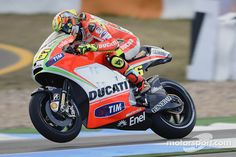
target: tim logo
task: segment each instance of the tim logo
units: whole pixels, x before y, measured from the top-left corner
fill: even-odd
[[[106,105],[100,107],[95,110],[95,116],[98,117],[108,117],[116,114],[124,110],[125,108],[124,102],[118,102],[114,103]]]
[[[46,66],[48,67],[54,64],[60,60],[65,56],[63,55],[65,54],[62,53],[58,54],[46,62]]]

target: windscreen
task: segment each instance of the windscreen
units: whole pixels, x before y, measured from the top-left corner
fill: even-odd
[[[53,32],[44,42],[41,46],[38,51],[41,51],[43,48],[48,47],[52,47],[54,44],[55,43],[60,40],[57,39],[61,38],[65,38],[64,37],[68,36],[68,35],[62,32],[63,33]]]

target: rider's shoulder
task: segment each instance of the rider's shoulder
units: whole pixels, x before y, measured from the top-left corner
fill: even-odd
[[[88,25],[88,29],[91,33],[94,32],[94,31],[96,27],[96,23],[92,22],[91,21]]]

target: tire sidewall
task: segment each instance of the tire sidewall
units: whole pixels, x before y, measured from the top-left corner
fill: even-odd
[[[195,125],[196,121],[196,112],[194,104],[192,99],[188,92],[180,85],[174,81],[162,78],[160,80],[162,85],[165,89],[167,87],[171,88],[175,88],[181,96],[181,97],[185,99],[190,110],[190,117],[187,117],[186,124],[179,126],[173,125],[166,121],[159,112],[152,115],[151,116],[153,123],[151,129],[157,134],[165,138],[169,139],[182,138],[186,136],[191,132]]]
[[[29,107],[29,114],[32,122],[34,126],[40,134],[41,134],[46,138],[52,141],[61,143],[70,141],[77,137],[81,129],[82,123],[81,118],[79,117],[76,118],[76,123],[70,130],[65,132],[61,132],[49,126],[45,121],[42,115],[41,110],[41,103],[45,97],[49,96],[47,94],[49,93],[39,92],[41,93],[37,93],[32,96]],[[77,109],[77,113],[79,113]],[[78,114],[76,115],[79,116]]]

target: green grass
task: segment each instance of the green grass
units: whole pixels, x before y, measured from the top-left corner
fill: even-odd
[[[32,133],[39,133],[35,130],[37,129],[29,128],[9,128],[5,129],[1,129],[0,132],[1,133],[14,133],[19,134],[17,133],[22,134],[25,133],[23,134]]]
[[[207,118],[203,118],[197,119],[196,125],[209,125],[213,123],[236,123],[236,116],[231,116],[233,117],[217,117]]]
[[[203,118],[197,119],[196,125],[209,125],[213,123],[236,123],[236,116],[232,116],[234,117],[217,117],[207,118]],[[6,129],[0,129],[0,133],[38,133],[35,129],[31,128],[10,128]],[[87,129],[84,127],[82,127],[82,130],[85,131],[97,131],[100,129]]]
[[[138,155],[126,156],[122,156],[125,157],[158,157],[162,156],[160,157],[175,156],[183,156],[196,155],[205,154],[220,153],[225,153],[236,152],[236,148],[227,148],[225,149],[214,149],[202,150],[195,152],[189,153],[185,152],[169,153],[153,154]],[[222,155],[223,157],[223,154]]]

